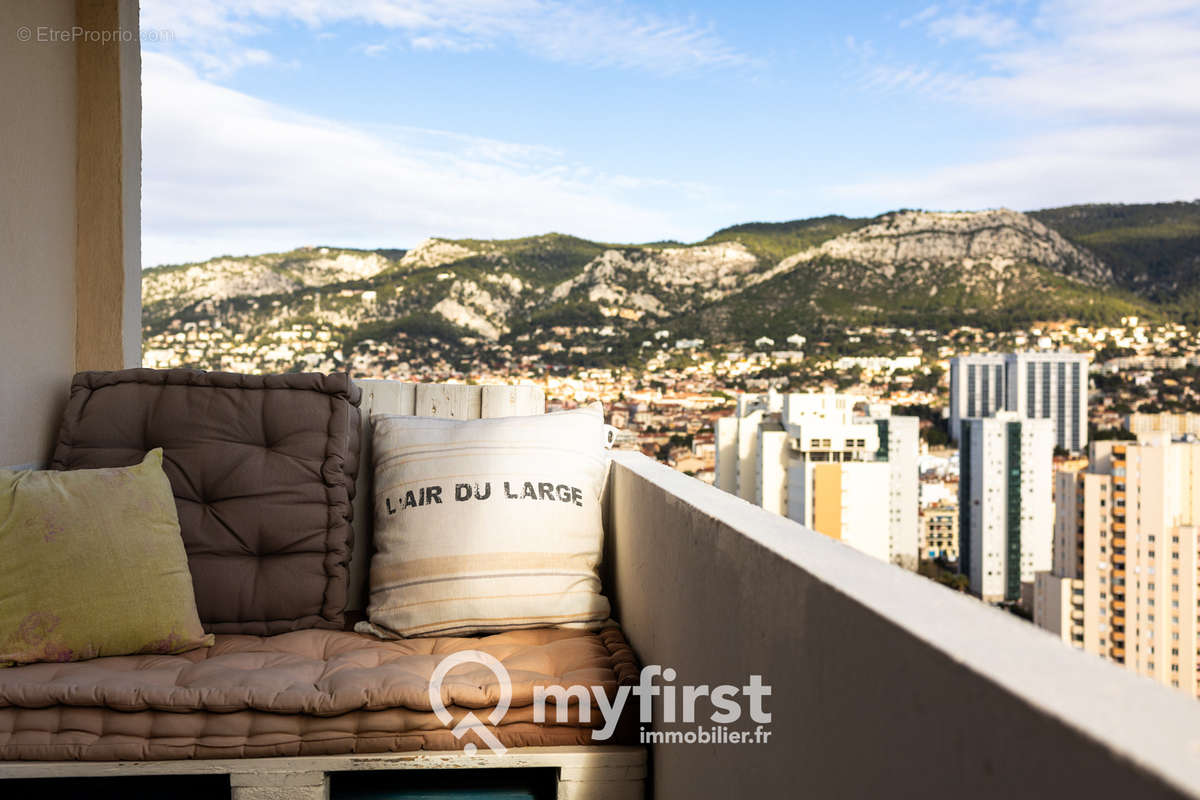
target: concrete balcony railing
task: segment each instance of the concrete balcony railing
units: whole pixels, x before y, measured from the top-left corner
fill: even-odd
[[[1070,647],[1028,623],[898,568],[887,565],[636,454],[617,452],[609,485],[607,583],[616,613],[642,662],[676,669],[675,684],[742,684],[754,673],[773,689],[764,706],[772,715],[767,744],[653,744],[649,761],[653,797],[754,797],[866,798],[952,795],[975,798],[1122,796],[1143,798],[1200,797],[1200,705],[1180,694]]]

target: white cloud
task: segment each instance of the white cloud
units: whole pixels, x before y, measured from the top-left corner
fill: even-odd
[[[992,4],[973,4],[949,10],[931,7],[910,20],[923,26],[926,35],[941,43],[968,42],[978,66],[973,70],[946,70],[936,66],[934,49],[929,60],[918,64],[873,59],[864,79],[871,88],[911,90],[919,87],[946,99],[991,108],[1063,118],[1114,118],[1150,115],[1200,115],[1200,3],[1175,0],[1116,2],[1112,0],[1044,0],[1027,21],[1001,14]],[[899,80],[896,76],[927,75],[923,81]]]
[[[960,40],[973,41],[985,47],[993,48],[1007,45],[1020,40],[1023,36],[1020,27],[1016,21],[985,8],[976,9],[959,9],[948,14],[940,15],[927,9],[917,16],[921,21],[925,21],[930,34],[941,41]]]
[[[1102,125],[1039,136],[1013,144],[1008,152],[989,159],[834,187],[830,193],[846,204],[883,210],[904,207],[951,210],[1004,206],[1024,210],[1092,202],[1154,202],[1197,199],[1200,191],[1193,177],[1200,174],[1200,134],[1193,128],[1176,126]]]
[[[142,26],[148,29],[170,30],[174,37],[171,53],[207,70],[207,62],[234,63],[244,40],[284,21],[301,24],[315,30],[341,23],[369,24],[395,33],[404,45],[419,49],[444,49],[461,52],[508,44],[554,62],[644,70],[661,74],[674,74],[712,67],[729,67],[756,63],[725,42],[711,27],[692,20],[669,19],[616,4],[607,5],[590,0],[379,0],[364,3],[335,0],[144,0],[142,7]]]
[[[865,64],[862,81],[868,92],[911,93],[971,108],[983,115],[1009,118],[1025,129],[1052,131],[997,144],[988,158],[932,170],[904,171],[872,181],[853,182],[833,190],[842,197],[875,198],[880,207],[891,205],[970,208],[1003,205],[1026,208],[1095,201],[1145,201],[1187,199],[1200,194],[1194,177],[1200,174],[1200,39],[1200,5],[1192,0],[1046,0],[1021,15],[1016,8],[1003,15],[995,3],[958,4],[952,8],[931,6],[906,22],[941,45],[972,48],[976,68],[950,70],[933,60],[946,54],[931,46],[929,60],[919,63],[886,61],[858,47],[847,48]]]
[[[557,230],[604,240],[646,240],[700,235],[658,208],[671,207],[663,198],[683,195],[711,199],[713,195],[703,184],[680,184],[633,176],[600,174],[573,164],[552,149],[434,131],[398,127],[367,130],[292,111],[207,81],[192,68],[160,53],[143,53],[143,143],[145,168],[143,188],[143,253],[145,265],[204,259],[220,254],[275,251],[308,244],[378,247],[409,247],[427,236],[511,237]]]

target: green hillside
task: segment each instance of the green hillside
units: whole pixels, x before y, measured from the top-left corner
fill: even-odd
[[[697,244],[711,244],[729,241],[739,241],[766,263],[777,263],[788,256],[823,243],[837,236],[855,230],[871,221],[866,218],[848,218],[837,214],[823,217],[775,223],[755,222],[736,225],[721,229]]]
[[[1111,267],[1119,286],[1154,301],[1172,306],[1194,306],[1200,291],[1200,201],[1139,205],[1109,204],[1082,205],[1031,212],[1031,216],[1057,231],[1071,242],[1091,250]]]

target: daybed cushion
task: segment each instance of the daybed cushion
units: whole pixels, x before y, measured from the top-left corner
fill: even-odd
[[[212,635],[205,633],[199,620],[171,488],[162,468],[162,450],[154,449],[136,466],[67,472],[50,470],[0,471],[0,667],[39,661],[61,662],[135,653],[174,653],[212,644]]]
[[[112,467],[137,463],[150,448],[163,447],[166,472],[173,489],[201,621],[210,632],[266,634],[316,627],[342,629],[347,598],[353,492],[359,460],[359,391],[345,375],[300,374],[257,376],[187,370],[132,369],[113,372],[84,372],[75,376],[52,464],[57,469]]]
[[[611,699],[619,686],[636,684],[637,670],[633,655],[616,627],[597,632],[557,629],[514,631],[481,638],[432,638],[388,642],[356,633],[309,630],[268,637],[218,635],[215,647],[172,656],[127,656],[64,664],[34,664],[0,671],[0,760],[129,760],[277,756],[459,749],[469,741],[485,746],[471,733],[458,740],[431,709],[427,684],[439,661],[459,650],[480,650],[499,659],[510,675],[514,690],[510,709],[493,731],[506,746],[591,744],[593,729],[603,726],[598,712],[585,725],[576,714],[559,724],[552,704],[548,706],[546,723],[533,723],[533,686],[602,686]],[[499,680],[486,668],[463,665],[452,671],[443,684],[443,699],[456,722],[469,711],[485,721],[499,698]]]

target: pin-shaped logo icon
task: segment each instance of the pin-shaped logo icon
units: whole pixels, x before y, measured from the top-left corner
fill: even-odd
[[[510,676],[501,662],[493,656],[481,651],[468,650],[455,653],[443,659],[435,669],[429,683],[429,701],[438,719],[448,728],[454,721],[442,698],[442,684],[449,672],[457,666],[468,663],[480,664],[486,667],[497,677],[500,688],[500,696],[495,707],[487,719],[493,726],[499,725],[510,705],[512,696],[512,686]],[[468,712],[451,730],[456,739],[461,739],[469,731],[473,731],[496,755],[503,755],[507,749],[473,712]],[[463,748],[467,755],[475,754],[477,746],[469,741]]]

